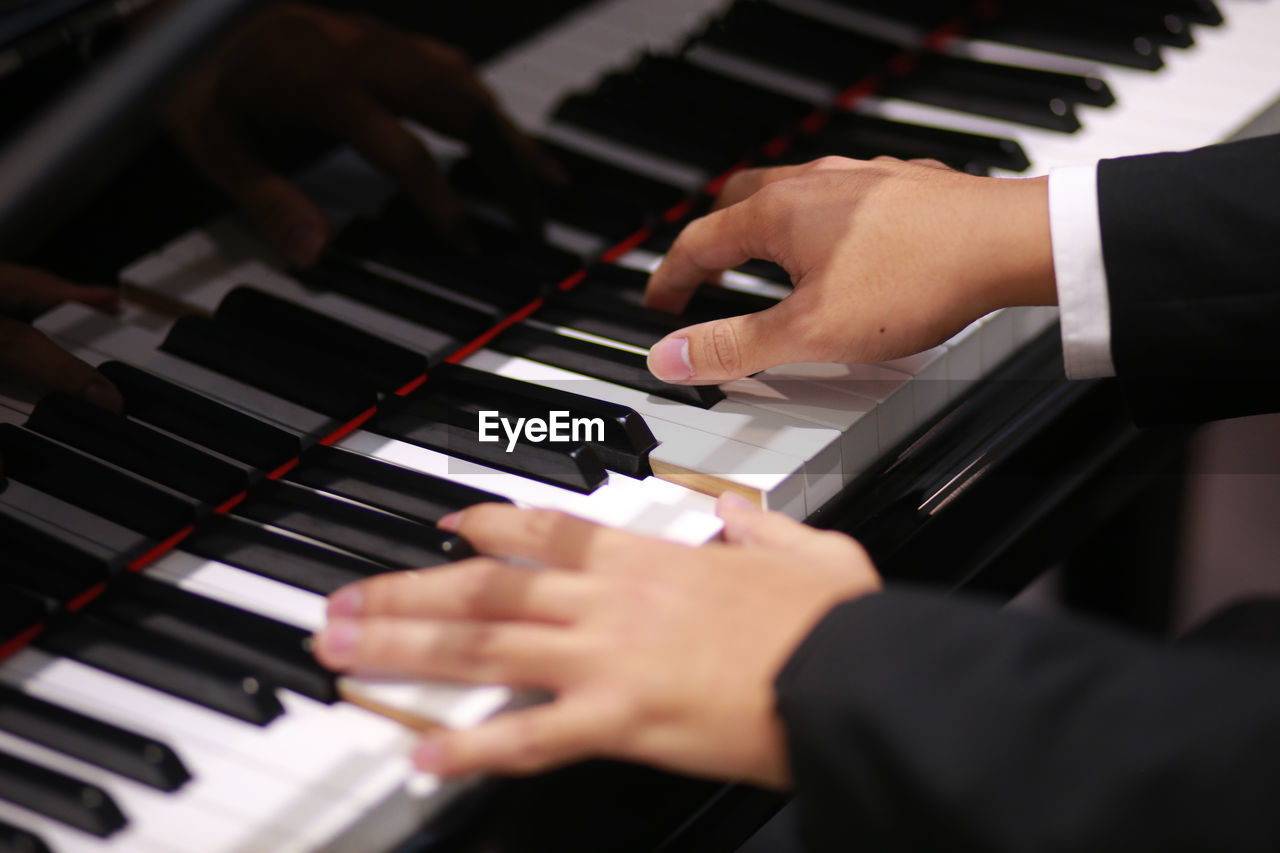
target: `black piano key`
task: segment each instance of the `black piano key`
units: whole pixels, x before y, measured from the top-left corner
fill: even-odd
[[[1064,10],[1043,10],[1032,5],[1012,10],[993,21],[979,25],[971,34],[975,37],[1134,68],[1154,71],[1164,66],[1159,43],[1145,33],[1133,31],[1133,27],[1108,25],[1105,21]]]
[[[693,122],[673,121],[673,116],[657,104],[643,102],[635,98],[609,97],[579,94],[566,96],[554,110],[553,117],[558,122],[578,126],[604,136],[713,172],[727,168],[739,159],[750,146],[750,140],[743,140],[725,129],[712,127],[708,122]]]
[[[6,512],[4,506],[0,504],[0,542],[4,543],[4,579],[61,602],[66,602],[106,579],[125,562],[125,555],[73,532],[61,529],[49,520],[15,512]]]
[[[479,427],[479,412],[486,407],[481,404],[420,395],[390,401],[366,426],[369,431],[459,458],[507,471],[586,494],[592,492],[607,480],[607,474],[596,453],[581,443],[535,443],[520,438],[514,450],[508,452],[508,440],[500,427],[493,429],[494,441],[481,441]],[[550,413],[542,412],[539,417],[546,419]],[[500,407],[492,406],[492,411],[501,411]]]
[[[50,853],[49,848],[39,836],[31,832],[11,825],[0,820],[0,853]]]
[[[591,288],[580,285],[572,291],[548,296],[545,305],[531,318],[545,323],[574,329],[647,349],[670,333],[688,325],[688,321],[676,315],[637,307],[601,288]]]
[[[190,779],[190,773],[170,747],[157,740],[31,696],[11,687],[0,685],[0,729],[161,791],[175,791]]]
[[[1107,107],[1115,104],[1115,97],[1103,77],[1069,73],[980,61],[959,57],[932,54],[922,57],[909,76],[930,78],[933,82],[973,91],[984,91],[1005,96],[1044,100],[1054,98],[1061,98],[1071,103]]]
[[[248,473],[243,469],[180,441],[100,408],[72,395],[57,393],[46,397],[37,405],[27,423],[29,429],[75,447],[94,457],[204,502],[219,504],[246,489],[249,483]]]
[[[656,378],[648,371],[645,356],[568,337],[522,324],[507,329],[488,344],[498,351],[551,365],[611,382],[656,396],[707,409],[724,399],[723,393],[715,386],[680,386],[670,385]]]
[[[269,578],[279,582],[323,595],[327,595],[346,585],[370,576],[394,570],[391,566],[328,547],[320,543],[304,541],[244,520],[231,517],[218,517],[207,520],[182,546],[184,551]]]
[[[903,159],[932,158],[969,172],[969,164],[1019,171],[1028,169],[1030,162],[1020,144],[1012,139],[979,135],[965,132],[899,122],[872,116],[853,114],[835,114],[821,131],[803,142],[787,154],[789,160],[802,162],[826,154],[853,156],[862,159],[883,155],[893,156]]]
[[[687,194],[684,189],[564,147],[549,140],[541,140],[540,144],[568,175],[571,185],[591,189],[607,197],[618,197],[651,213],[660,212],[678,203]],[[571,269],[565,273],[565,277],[575,270]]]
[[[0,752],[0,799],[10,802],[99,838],[107,838],[126,825],[126,819],[108,793],[96,786],[5,753]]]
[[[428,328],[448,337],[437,350],[431,353],[433,358],[443,358],[462,346],[465,342],[492,327],[499,319],[496,311],[476,309],[430,293],[367,268],[362,260],[338,250],[329,250],[316,266],[303,270],[293,270],[292,275],[314,289],[333,292]]]
[[[264,726],[284,712],[275,694],[275,685],[258,674],[197,649],[158,639],[145,632],[78,613],[58,623],[39,636],[34,644],[47,651],[67,657],[252,724]]]
[[[677,96],[721,115],[739,120],[758,118],[761,131],[766,134],[776,133],[795,124],[813,112],[813,104],[736,79],[677,57],[649,55],[643,58],[630,73],[635,80],[665,95]]]
[[[878,39],[838,28],[766,2],[736,3],[725,15],[710,25],[699,41],[838,86],[845,86],[878,69],[900,51],[899,47]]]
[[[377,400],[375,389],[361,384],[359,375],[338,359],[321,357],[313,352],[300,352],[286,343],[260,333],[250,333],[225,326],[208,317],[186,316],[175,322],[160,348],[164,351],[311,410],[342,421],[350,420],[374,407]]]
[[[425,525],[317,493],[290,483],[268,482],[256,488],[251,496],[235,509],[236,515],[296,533],[393,567],[404,569],[431,567],[471,556],[472,551],[464,539],[430,525]]]
[[[0,645],[21,633],[43,622],[53,611],[56,604],[54,600],[34,592],[20,584],[17,580],[11,578],[6,570],[5,580],[0,582]]]
[[[134,478],[89,457],[14,425],[0,425],[0,454],[4,456],[6,476],[114,523],[156,539],[168,538],[193,522],[196,516],[194,502]]]
[[[605,426],[603,439],[586,441],[607,468],[636,477],[644,477],[649,475],[648,454],[658,443],[642,417],[630,408],[573,392],[571,382],[568,387],[558,388],[524,382],[458,365],[442,365],[432,372],[431,380],[419,393],[423,395],[443,393],[454,399],[467,399],[473,403],[486,404],[517,415],[543,417],[550,411],[566,410],[575,418],[599,418]]]
[[[390,393],[421,377],[427,370],[426,357],[375,335],[251,287],[239,287],[227,294],[219,305],[214,317],[220,324],[266,335],[275,335],[301,350],[343,360],[362,382],[385,393]]]
[[[697,289],[682,313],[669,315],[685,326],[708,321],[763,311],[777,304],[778,300],[763,295],[705,283]],[[587,279],[571,292],[576,293],[581,290],[587,293],[595,290],[604,291],[621,306],[632,305],[639,312],[643,310],[643,297],[649,274],[645,272],[606,264],[596,264],[589,272]]]
[[[506,498],[461,484],[335,448],[318,446],[307,452],[301,464],[291,471],[285,479],[313,489],[326,492],[433,525],[447,514],[479,503],[508,502]]]
[[[496,247],[483,249],[474,254],[434,243],[412,229],[394,228],[367,220],[356,220],[343,229],[330,248],[331,253],[344,255],[358,262],[375,262],[446,292],[508,312],[522,306],[538,296],[543,288],[560,279],[548,280],[547,269],[533,263],[522,265],[516,260],[526,253],[520,251],[528,242],[511,233],[507,246],[513,256],[505,258]]]
[[[718,137],[723,137],[727,146],[742,151],[768,140],[788,126],[790,121],[770,116],[762,110],[739,110],[729,103],[710,97],[700,97],[698,91],[678,80],[667,80],[658,75],[646,77],[642,67],[636,70],[611,74],[598,84],[590,97],[603,101],[642,104],[648,116],[656,115],[665,119],[665,125],[671,132],[689,134],[701,132],[706,127]]]
[[[84,612],[103,620],[130,626],[159,640],[197,649],[254,673],[260,673],[275,684],[325,703],[332,703],[338,699],[335,677],[317,662],[310,650],[310,633],[290,625],[144,577],[133,576],[113,585],[109,592],[92,603]]]
[[[299,437],[190,390],[121,362],[106,362],[98,368],[120,391],[124,399],[124,414],[260,470],[270,471],[297,457],[301,449]]]

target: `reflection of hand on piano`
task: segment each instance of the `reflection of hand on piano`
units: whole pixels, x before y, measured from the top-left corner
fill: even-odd
[[[425,146],[401,122],[402,117],[467,142],[503,191],[516,217],[531,225],[538,220],[537,187],[540,181],[559,179],[559,170],[533,141],[506,119],[462,52],[443,43],[392,28],[367,17],[338,14],[297,3],[276,5],[245,24],[178,93],[167,110],[167,121],[178,142],[202,171],[237,203],[258,230],[292,262],[306,267],[315,261],[330,235],[327,221],[317,205],[264,161],[245,134],[249,125],[309,127],[346,143],[397,182],[441,232],[461,237],[465,210]]]
[[[414,755],[420,767],[450,777],[485,771],[526,775],[586,757],[610,757],[649,763],[686,773],[782,786],[789,782],[782,728],[775,707],[772,679],[809,629],[837,602],[878,590],[881,581],[864,550],[843,534],[815,531],[778,513],[764,513],[740,499],[724,498],[719,505],[728,544],[694,548],[598,526],[560,513],[483,504],[441,521],[489,554],[547,565],[534,571],[492,558],[479,558],[429,572],[382,575],[346,588],[330,598],[330,622],[315,644],[321,661],[334,668],[475,683],[493,682],[548,689],[557,695],[551,703],[502,715],[472,730],[431,734]]]
[[[112,313],[116,310],[117,294],[111,289],[76,285],[35,269],[0,263],[0,379],[34,387],[39,392],[62,391],[82,397],[92,403],[117,412],[123,407],[120,395],[113,385],[95,369],[67,352],[31,326],[26,321],[65,302],[75,301]]]
[[[1047,179],[995,179],[953,172],[935,161],[901,162],[888,157],[867,162],[831,156],[808,164],[742,171],[728,181],[713,213],[688,225],[649,284],[645,300],[652,307],[679,312],[700,283],[753,257],[777,262],[791,274],[797,290],[776,306],[755,314],[705,323],[672,333],[650,351],[649,367],[661,378],[682,384],[707,384],[736,379],[780,364],[815,361],[846,363],[883,361],[930,349],[992,310],[1013,305],[1053,304],[1056,300],[1048,222]]]

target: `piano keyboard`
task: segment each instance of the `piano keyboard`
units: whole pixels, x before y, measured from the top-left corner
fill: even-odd
[[[1016,349],[1055,322],[1052,309],[1008,309],[984,318],[933,351],[881,365],[790,365],[714,389],[663,388],[643,371],[646,347],[682,323],[640,310],[643,281],[679,227],[734,164],[835,154],[933,156],[974,173],[1039,175],[1056,165],[1149,150],[1189,147],[1228,137],[1276,96],[1280,60],[1269,47],[1280,4],[1251,0],[1167,0],[1122,13],[1098,1],[1014,8],[1004,24],[979,18],[963,31],[902,13],[883,0],[606,0],[487,65],[484,75],[510,111],[553,149],[582,183],[555,198],[545,244],[513,235],[456,149],[428,134],[468,189],[484,251],[478,259],[431,246],[387,184],[348,154],[337,155],[304,179],[344,231],[321,266],[302,275],[285,269],[231,220],[182,236],[121,274],[136,302],[117,318],[71,304],[44,315],[36,325],[111,377],[126,398],[126,417],[114,417],[69,398],[0,399],[0,447],[9,480],[0,498],[8,571],[0,592],[0,850],[364,850],[394,847],[462,789],[413,772],[406,758],[416,727],[471,725],[525,699],[502,688],[334,679],[310,662],[305,638],[324,621],[324,594],[370,573],[443,564],[467,555],[467,544],[434,529],[441,515],[484,499],[557,508],[607,524],[699,545],[718,534],[712,496],[729,489],[804,519],[893,452]],[[476,413],[483,408],[568,412],[604,420],[605,436],[591,442],[522,443],[512,455],[477,441]],[[753,262],[703,290],[690,308],[701,319],[756,309],[788,293],[776,267]]]

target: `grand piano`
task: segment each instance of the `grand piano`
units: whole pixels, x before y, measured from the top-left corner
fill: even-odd
[[[933,157],[975,174],[1037,175],[1058,164],[1207,144],[1239,133],[1280,91],[1279,6],[1265,0],[1078,0],[1020,4],[822,0],[610,0],[432,9],[386,2],[388,16],[468,47],[506,107],[553,152],[575,180],[551,197],[548,226],[537,238],[517,231],[493,202],[493,190],[454,142],[428,137],[470,203],[481,251],[472,256],[433,238],[393,188],[348,152],[294,144],[282,153],[340,230],[318,266],[295,271],[262,247],[161,139],[48,239],[18,259],[125,288],[129,306],[118,318],[69,304],[38,318],[37,327],[111,377],[127,401],[121,417],[60,397],[0,396],[0,446],[6,476],[0,500],[0,850],[191,850],[734,851],[786,803],[781,794],[595,761],[530,779],[448,783],[412,772],[406,758],[416,727],[471,724],[529,699],[506,689],[329,677],[310,661],[305,641],[323,620],[323,595],[357,577],[465,558],[468,544],[433,527],[444,513],[485,499],[564,509],[613,525],[698,545],[717,535],[713,496],[729,489],[808,522],[858,535],[890,580],[1007,599],[1051,567],[1064,565],[1071,600],[1158,631],[1168,593],[1162,549],[1146,541],[1175,515],[1186,430],[1137,431],[1110,382],[1066,383],[1052,309],[1010,309],[988,316],[933,351],[884,365],[794,366],[709,390],[661,387],[644,373],[644,350],[681,321],[645,312],[638,301],[646,273],[733,168],[831,155]],[[488,406],[529,412],[556,408],[606,421],[598,441],[522,444],[513,455],[477,440],[476,412]],[[702,319],[760,309],[787,295],[789,283],[775,266],[750,262],[699,293],[689,310]]]

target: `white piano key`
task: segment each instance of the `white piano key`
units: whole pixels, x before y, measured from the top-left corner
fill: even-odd
[[[878,444],[875,455],[870,459],[866,459],[861,468],[873,461],[876,456],[891,449],[917,425],[917,415],[911,375],[883,365],[874,364],[795,363],[767,369],[762,376],[791,381],[788,387],[798,381],[809,381],[845,395],[872,401],[877,426]]]
[[[691,191],[701,188],[712,176],[694,166],[628,144],[574,125],[552,121],[543,131],[544,137],[565,147],[615,165]]]
[[[974,322],[947,341],[945,358],[950,395],[953,399],[958,398],[981,379],[983,374],[982,363],[981,322]]]
[[[769,507],[793,514],[806,505],[810,512],[832,497],[842,486],[839,435],[834,429],[796,423],[795,419],[725,400],[708,410],[658,398],[645,393],[539,363],[483,349],[469,357],[464,364],[501,375],[560,388],[625,405],[641,414],[661,443],[651,454],[652,461],[733,483],[753,491],[767,485],[771,490],[762,494]],[[695,433],[709,434],[715,441],[709,442]],[[796,502],[797,483],[804,503]],[[747,448],[759,448],[772,453],[761,454]]]
[[[183,853],[182,848],[150,839],[128,826],[104,839],[96,837],[4,800],[0,800],[0,820],[6,822],[35,834],[57,853],[110,853]]]
[[[129,827],[140,836],[158,845],[172,844],[183,838],[199,838],[201,850],[231,851],[249,844],[272,846],[283,843],[284,838],[265,824],[260,803],[247,796],[248,787],[241,787],[230,802],[210,798],[210,783],[204,775],[195,776],[177,791],[163,792],[104,770],[96,766],[0,731],[0,751],[102,788],[127,818]],[[248,779],[241,779],[239,784],[248,785]]]
[[[913,393],[917,422],[921,424],[933,418],[954,398],[947,371],[946,346],[938,346],[917,354],[887,361],[883,365],[912,376],[910,387]]]

